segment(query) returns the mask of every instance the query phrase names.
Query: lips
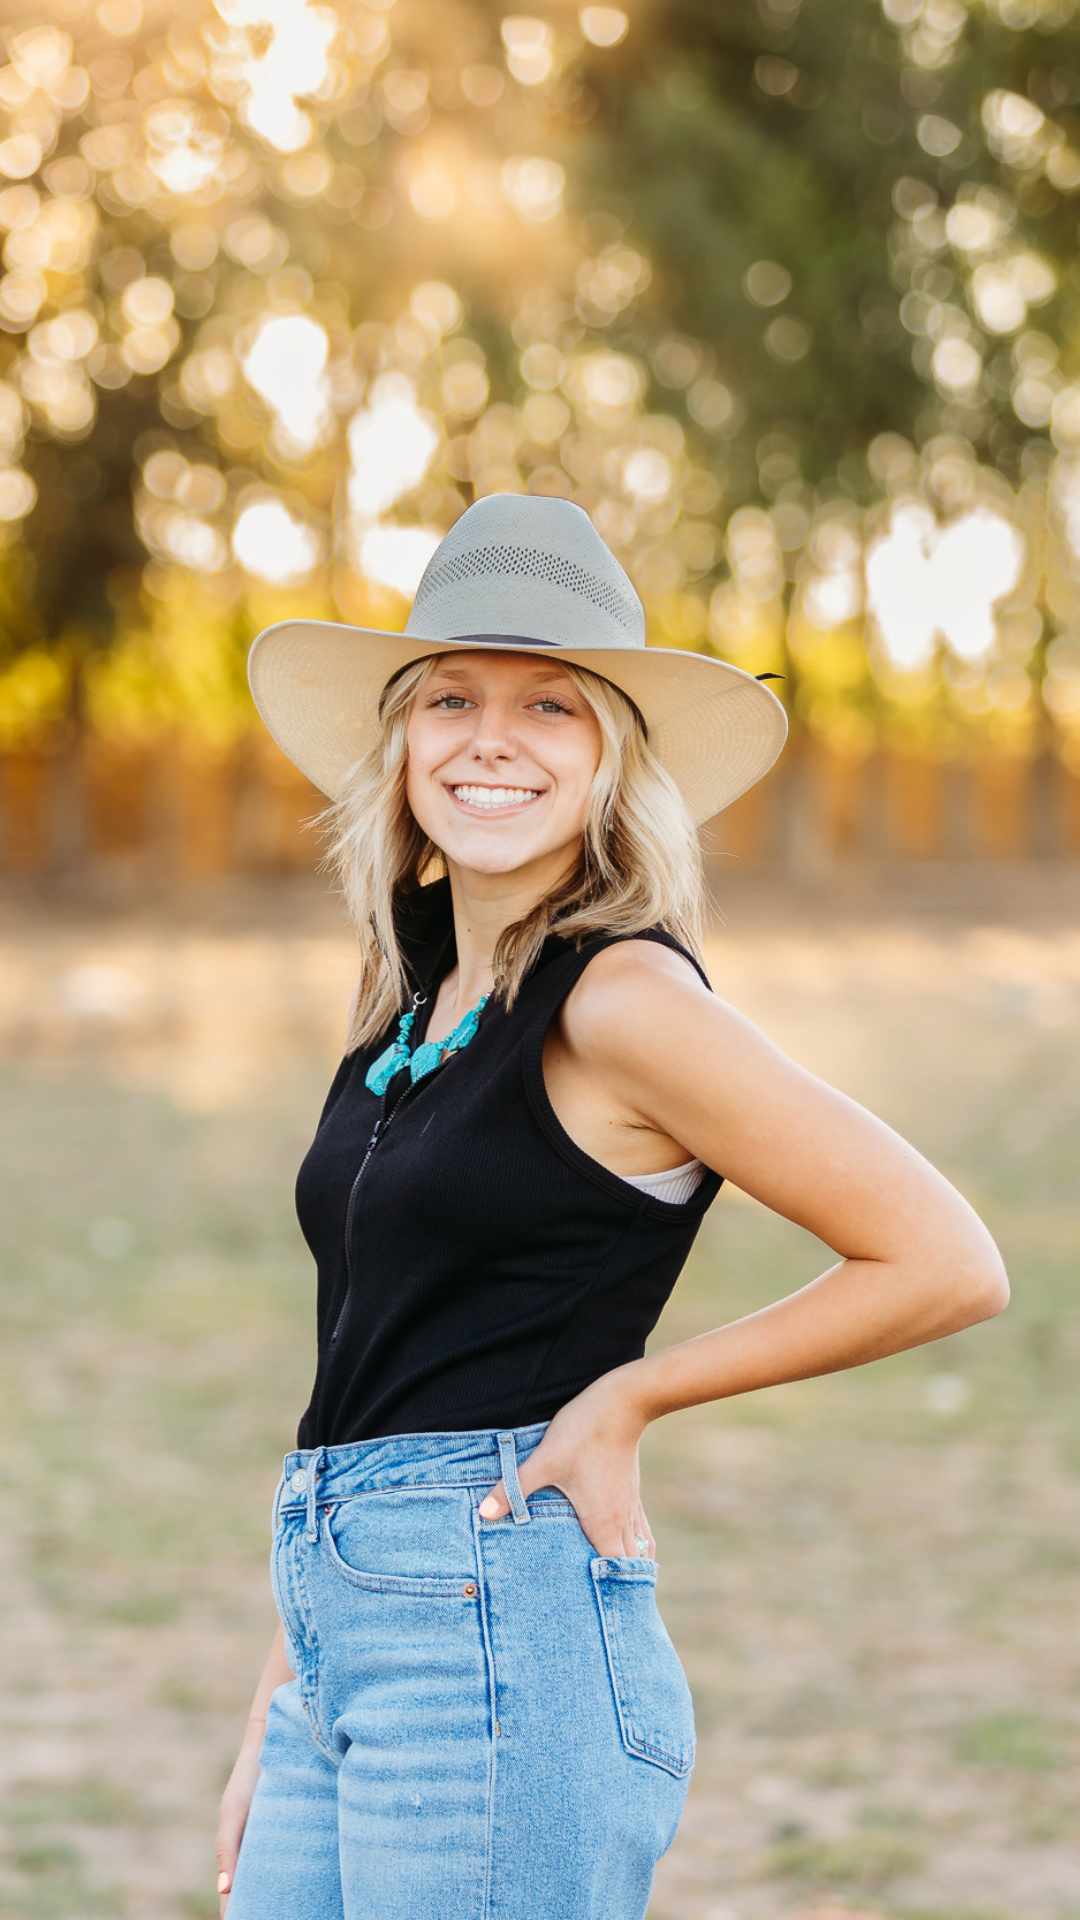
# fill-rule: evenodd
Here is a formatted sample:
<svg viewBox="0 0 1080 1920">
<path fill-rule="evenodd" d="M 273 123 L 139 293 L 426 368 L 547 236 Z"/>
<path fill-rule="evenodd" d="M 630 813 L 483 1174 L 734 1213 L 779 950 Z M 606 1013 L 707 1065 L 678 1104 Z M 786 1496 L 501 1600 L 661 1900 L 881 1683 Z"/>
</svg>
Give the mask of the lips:
<svg viewBox="0 0 1080 1920">
<path fill-rule="evenodd" d="M 460 784 L 449 789 L 458 803 L 493 812 L 527 804 L 541 797 L 540 790 L 506 786 L 483 786 Z"/>
</svg>

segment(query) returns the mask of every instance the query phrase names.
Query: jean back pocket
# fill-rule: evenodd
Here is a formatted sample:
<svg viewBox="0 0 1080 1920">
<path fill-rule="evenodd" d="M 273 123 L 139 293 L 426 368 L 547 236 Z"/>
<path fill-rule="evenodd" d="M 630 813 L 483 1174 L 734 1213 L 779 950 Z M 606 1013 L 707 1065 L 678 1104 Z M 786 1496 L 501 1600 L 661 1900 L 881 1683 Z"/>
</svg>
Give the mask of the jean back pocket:
<svg viewBox="0 0 1080 1920">
<path fill-rule="evenodd" d="M 623 1745 L 630 1755 L 650 1762 L 683 1779 L 694 1764 L 695 1743 L 692 1700 L 682 1667 L 655 1604 L 656 1566 L 639 1560 L 595 1559 L 590 1563 Z"/>
</svg>

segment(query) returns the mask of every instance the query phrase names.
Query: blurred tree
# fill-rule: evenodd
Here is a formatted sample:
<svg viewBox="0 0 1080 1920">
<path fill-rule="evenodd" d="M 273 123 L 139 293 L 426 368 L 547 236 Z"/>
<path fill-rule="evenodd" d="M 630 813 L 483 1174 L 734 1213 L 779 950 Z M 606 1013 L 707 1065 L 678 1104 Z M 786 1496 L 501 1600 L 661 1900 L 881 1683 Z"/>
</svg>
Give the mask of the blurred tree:
<svg viewBox="0 0 1080 1920">
<path fill-rule="evenodd" d="M 1030 674 L 1044 671 L 1039 637 L 1045 620 L 1052 673 L 1043 688 L 1073 763 L 1078 755 L 1077 603 L 1080 285 L 1076 243 L 1080 164 L 1080 28 L 1071 5 L 1007 0 L 972 9 L 954 0 L 775 0 L 736 0 L 720 10 L 701 0 L 669 0 L 611 54 L 587 61 L 584 74 L 598 104 L 577 165 L 631 228 L 654 268 L 650 290 L 614 344 L 648 350 L 657 386 L 683 390 L 686 421 L 710 427 L 717 443 L 711 464 L 730 509 L 728 551 L 733 583 L 714 596 L 712 629 L 720 646 L 738 652 L 741 625 L 747 662 L 775 659 L 786 636 L 795 703 L 810 723 L 858 742 L 888 709 L 892 728 L 951 739 L 970 722 L 1030 748 L 1039 738 Z M 860 615 L 859 549 L 868 528 L 842 509 L 845 498 L 864 507 L 889 494 L 900 498 L 894 556 L 868 568 L 871 628 L 885 644 L 872 675 Z M 959 567 L 970 603 L 1001 601 L 1012 609 L 1003 621 L 949 619 Z M 969 543 L 942 536 L 936 516 L 966 517 Z M 1025 567 L 1009 522 L 1018 518 L 1030 536 Z M 787 615 L 782 575 L 796 583 Z"/>
<path fill-rule="evenodd" d="M 31 14 L 3 0 L 8 64 L 0 67 L 0 525 L 5 531 L 0 646 L 28 662 L 4 681 L 8 730 L 37 698 L 51 715 L 64 676 L 99 724 L 178 718 L 218 732 L 245 724 L 242 653 L 255 624 L 288 608 L 394 622 L 439 534 L 475 493 L 525 489 L 577 498 L 635 576 L 657 639 L 719 648 L 757 671 L 781 666 L 805 723 L 861 752 L 879 728 L 995 726 L 1017 744 L 1036 740 L 1042 618 L 1052 639 L 1045 684 L 1055 723 L 1080 740 L 1077 562 L 1080 543 L 1080 315 L 1073 253 L 1080 181 L 1080 32 L 1063 0 L 883 0 L 729 0 L 504 14 L 485 0 L 373 0 L 345 7 L 290 0 L 48 0 Z"/>
<path fill-rule="evenodd" d="M 781 430 L 808 481 L 840 472 L 846 490 L 868 497 L 882 477 L 866 470 L 865 455 L 876 435 L 892 431 L 921 444 L 943 428 L 962 436 L 1015 479 L 1019 452 L 1049 421 L 1055 381 L 1036 389 L 1024 370 L 1058 351 L 1025 336 L 1030 317 L 1071 354 L 1080 321 L 1080 279 L 1075 262 L 1080 163 L 1080 28 L 1070 7 L 966 7 L 957 0 L 887 0 L 883 12 L 861 0 L 735 0 L 720 9 L 703 0 L 669 0 L 611 56 L 589 63 L 588 80 L 599 102 L 581 165 L 601 187 L 622 195 L 656 271 L 652 290 L 675 325 L 695 338 L 734 397 L 724 471 L 730 496 L 774 498 L 792 476 L 765 435 Z M 660 343 L 656 372 L 665 386 L 689 376 L 694 359 Z"/>
</svg>

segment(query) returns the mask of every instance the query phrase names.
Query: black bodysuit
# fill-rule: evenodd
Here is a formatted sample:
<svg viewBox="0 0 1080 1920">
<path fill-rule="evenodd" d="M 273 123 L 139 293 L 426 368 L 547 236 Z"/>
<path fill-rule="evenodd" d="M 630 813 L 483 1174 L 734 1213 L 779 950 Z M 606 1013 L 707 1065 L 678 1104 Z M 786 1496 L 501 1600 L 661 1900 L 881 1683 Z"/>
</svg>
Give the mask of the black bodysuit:
<svg viewBox="0 0 1080 1920">
<path fill-rule="evenodd" d="M 557 1010 L 594 955 L 621 937 L 602 934 L 576 948 L 550 936 L 510 1013 L 492 997 L 468 1046 L 413 1086 L 403 1070 L 380 1099 L 365 1087 L 365 1074 L 394 1031 L 341 1062 L 297 1183 L 297 1215 L 318 1267 L 318 1365 L 311 1401 L 300 1425 L 297 1445 L 308 1448 L 401 1433 L 489 1429 L 544 1421 L 598 1376 L 641 1355 L 722 1179 L 708 1171 L 689 1201 L 674 1204 L 643 1194 L 592 1159 L 566 1135 L 547 1098 L 541 1065 L 545 1036 Z M 449 884 L 443 879 L 407 898 L 398 914 L 402 946 L 412 981 L 428 998 L 414 1025 L 418 1045 L 439 981 L 455 962 Z M 637 936 L 686 953 L 673 936 L 653 930 Z"/>
</svg>

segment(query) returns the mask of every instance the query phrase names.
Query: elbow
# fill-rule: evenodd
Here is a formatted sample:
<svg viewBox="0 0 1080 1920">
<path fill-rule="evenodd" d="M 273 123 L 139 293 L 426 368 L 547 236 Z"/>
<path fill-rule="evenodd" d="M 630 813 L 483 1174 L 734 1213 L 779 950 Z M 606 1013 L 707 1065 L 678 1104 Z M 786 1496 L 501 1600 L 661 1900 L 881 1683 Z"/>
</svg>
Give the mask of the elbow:
<svg viewBox="0 0 1080 1920">
<path fill-rule="evenodd" d="M 957 1276 L 956 1299 L 957 1315 L 957 1330 L 995 1317 L 1005 1309 L 1010 1299 L 1010 1285 L 1004 1265 L 995 1247 L 992 1258 L 972 1265 L 962 1276 Z"/>
<path fill-rule="evenodd" d="M 1010 1283 L 1004 1266 L 1000 1265 L 992 1281 L 988 1283 L 985 1295 L 986 1302 L 981 1318 L 991 1318 L 1002 1312 L 1008 1306 L 1011 1295 Z"/>
<path fill-rule="evenodd" d="M 953 1225 L 953 1230 L 940 1233 L 934 1250 L 934 1266 L 938 1275 L 942 1302 L 952 1323 L 950 1331 L 958 1331 L 995 1317 L 1005 1309 L 1010 1299 L 1009 1280 L 999 1248 L 983 1222 L 969 1209 L 965 1209 L 965 1217 Z"/>
</svg>

